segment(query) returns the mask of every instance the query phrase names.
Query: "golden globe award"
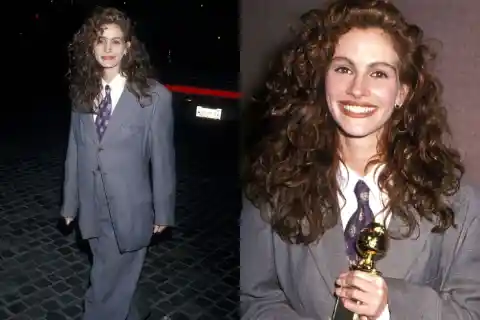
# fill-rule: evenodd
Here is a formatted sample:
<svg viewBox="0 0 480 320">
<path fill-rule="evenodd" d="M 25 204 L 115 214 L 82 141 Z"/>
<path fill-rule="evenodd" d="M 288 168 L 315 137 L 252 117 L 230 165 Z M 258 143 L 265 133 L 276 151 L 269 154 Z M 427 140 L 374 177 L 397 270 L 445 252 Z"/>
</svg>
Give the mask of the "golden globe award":
<svg viewBox="0 0 480 320">
<path fill-rule="evenodd" d="M 357 263 L 351 267 L 351 270 L 357 270 L 368 273 L 378 275 L 382 274 L 375 268 L 375 262 L 384 257 L 388 249 L 388 237 L 386 228 L 380 224 L 375 222 L 372 223 L 361 231 L 357 240 L 356 248 L 359 256 L 359 259 Z M 331 320 L 354 320 L 359 319 L 359 316 L 344 308 L 342 303 L 339 303 L 339 299 L 337 298 Z"/>
</svg>

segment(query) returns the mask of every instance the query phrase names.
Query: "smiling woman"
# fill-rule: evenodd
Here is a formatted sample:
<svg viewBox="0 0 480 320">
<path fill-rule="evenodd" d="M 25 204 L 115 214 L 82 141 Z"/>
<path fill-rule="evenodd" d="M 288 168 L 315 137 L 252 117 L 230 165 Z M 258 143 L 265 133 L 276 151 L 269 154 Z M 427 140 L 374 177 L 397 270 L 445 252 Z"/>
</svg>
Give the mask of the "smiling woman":
<svg viewBox="0 0 480 320">
<path fill-rule="evenodd" d="M 409 90 L 407 85 L 400 82 L 398 71 L 400 64 L 399 57 L 393 46 L 392 38 L 381 29 L 353 29 L 339 39 L 325 78 L 326 94 L 326 100 L 330 114 L 344 134 L 339 135 L 341 145 L 346 143 L 345 138 L 363 138 L 363 142 L 373 147 L 373 153 L 375 153 L 377 142 L 381 137 L 383 129 L 395 110 L 402 106 Z M 344 154 L 344 158 L 350 158 L 349 154 Z M 364 168 L 353 168 L 362 171 Z"/>
<path fill-rule="evenodd" d="M 77 219 L 82 238 L 88 240 L 93 256 L 93 262 L 90 274 L 90 285 L 85 295 L 85 310 L 82 320 L 108 319 L 144 319 L 147 315 L 141 315 L 133 298 L 143 265 L 147 248 L 153 235 L 163 232 L 166 227 L 173 225 L 176 187 L 172 95 L 167 88 L 150 77 L 151 69 L 148 55 L 136 37 L 131 20 L 122 12 L 115 8 L 101 8 L 88 17 L 73 38 L 70 48 L 70 69 L 72 108 L 65 169 L 64 194 L 61 215 L 68 225 Z"/>
<path fill-rule="evenodd" d="M 102 88 L 101 79 L 105 72 L 114 74 L 120 70 L 136 85 L 129 87 L 137 98 L 148 95 L 149 81 L 154 75 L 153 68 L 150 62 L 150 58 L 143 45 L 136 36 L 132 22 L 123 12 L 109 8 L 98 8 L 86 21 L 74 36 L 69 46 L 69 54 L 70 66 L 69 70 L 70 90 L 70 96 L 76 109 L 88 112 L 94 112 L 94 107 L 91 102 L 98 98 Z"/>
<path fill-rule="evenodd" d="M 100 34 L 94 47 L 95 58 L 102 68 L 107 69 L 114 69 L 118 72 L 122 58 L 127 54 L 127 49 L 130 49 L 131 42 L 125 40 L 123 31 L 118 24 L 107 24 L 102 26 Z"/>
<path fill-rule="evenodd" d="M 431 71 L 431 51 L 424 41 L 422 29 L 408 21 L 389 0 L 336 0 L 327 7 L 306 12 L 301 19 L 301 25 L 274 65 L 266 82 L 265 119 L 270 130 L 254 150 L 247 173 L 240 236 L 240 266 L 241 312 L 243 320 L 270 319 L 302 320 L 336 318 L 338 310 L 349 316 L 342 319 L 436 319 L 449 320 L 480 319 L 480 277 L 480 251 L 476 250 L 480 236 L 480 197 L 477 190 L 462 183 L 464 168 L 458 151 L 445 140 L 449 130 L 440 81 Z M 358 270 L 356 266 L 362 264 L 356 244 L 363 230 L 376 230 L 374 222 L 387 230 L 389 245 L 385 256 L 377 263 L 381 275 Z"/>
</svg>

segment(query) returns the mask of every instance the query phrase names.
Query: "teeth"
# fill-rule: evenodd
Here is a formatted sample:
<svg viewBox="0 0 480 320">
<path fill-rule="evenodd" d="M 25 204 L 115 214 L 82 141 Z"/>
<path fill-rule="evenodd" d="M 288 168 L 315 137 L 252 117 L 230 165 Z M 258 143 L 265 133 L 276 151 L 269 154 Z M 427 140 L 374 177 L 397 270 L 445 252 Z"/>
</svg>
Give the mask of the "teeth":
<svg viewBox="0 0 480 320">
<path fill-rule="evenodd" d="M 354 113 L 368 113 L 373 111 L 376 109 L 373 107 L 368 107 L 352 105 L 343 105 L 343 109 L 344 108 L 348 111 Z"/>
</svg>

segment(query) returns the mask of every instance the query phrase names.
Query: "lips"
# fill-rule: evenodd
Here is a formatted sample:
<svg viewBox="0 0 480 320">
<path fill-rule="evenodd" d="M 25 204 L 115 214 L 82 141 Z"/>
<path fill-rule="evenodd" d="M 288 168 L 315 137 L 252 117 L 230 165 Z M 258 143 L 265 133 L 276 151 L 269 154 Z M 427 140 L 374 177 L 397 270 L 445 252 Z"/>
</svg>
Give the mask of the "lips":
<svg viewBox="0 0 480 320">
<path fill-rule="evenodd" d="M 338 102 L 340 109 L 340 111 L 345 115 L 349 117 L 356 118 L 365 118 L 370 116 L 374 114 L 378 109 L 378 107 L 374 105 L 370 104 L 357 102 L 353 101 L 340 101 Z"/>
<path fill-rule="evenodd" d="M 102 56 L 102 60 L 112 60 L 116 58 L 113 56 Z"/>
</svg>

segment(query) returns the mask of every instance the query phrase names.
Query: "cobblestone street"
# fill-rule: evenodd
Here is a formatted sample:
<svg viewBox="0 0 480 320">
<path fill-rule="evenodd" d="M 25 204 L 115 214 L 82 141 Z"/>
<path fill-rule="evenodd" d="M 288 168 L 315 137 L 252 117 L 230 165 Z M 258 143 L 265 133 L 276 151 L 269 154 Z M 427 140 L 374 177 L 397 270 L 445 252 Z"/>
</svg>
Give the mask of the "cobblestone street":
<svg viewBox="0 0 480 320">
<path fill-rule="evenodd" d="M 240 202 L 237 168 L 237 145 L 236 128 L 230 125 L 198 126 L 183 123 L 177 125 L 176 133 L 178 191 L 176 216 L 178 225 L 167 239 L 160 239 L 150 247 L 140 283 L 138 301 L 143 307 L 152 310 L 151 320 L 195 319 L 226 320 L 237 318 L 238 290 L 238 217 Z M 40 121 L 33 115 L 26 130 L 12 125 L 1 128 L 0 151 L 0 320 L 15 319 L 51 320 L 58 319 L 79 319 L 82 308 L 82 301 L 89 275 L 89 257 L 84 242 L 80 241 L 76 232 L 66 235 L 62 234 L 57 226 L 59 211 L 68 120 L 60 116 Z M 43 124 L 43 128 L 33 125 L 38 121 Z"/>
</svg>

